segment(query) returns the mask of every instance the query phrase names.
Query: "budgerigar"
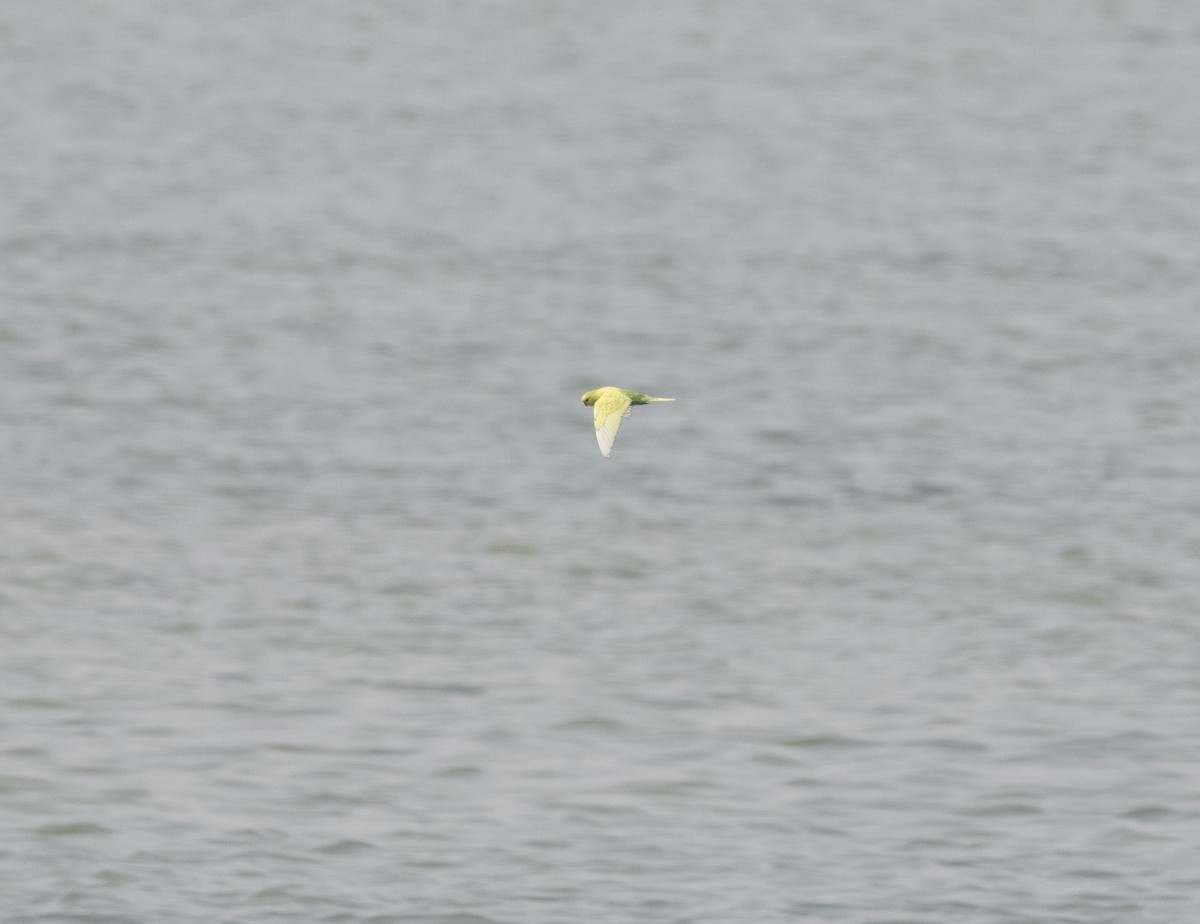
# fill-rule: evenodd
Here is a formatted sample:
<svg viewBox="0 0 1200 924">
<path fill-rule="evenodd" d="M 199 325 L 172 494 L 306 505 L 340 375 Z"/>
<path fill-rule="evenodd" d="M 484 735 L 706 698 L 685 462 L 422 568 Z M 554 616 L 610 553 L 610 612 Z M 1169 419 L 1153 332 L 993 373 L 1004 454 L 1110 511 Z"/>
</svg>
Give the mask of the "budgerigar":
<svg viewBox="0 0 1200 924">
<path fill-rule="evenodd" d="M 609 456 L 619 428 L 623 419 L 628 416 L 632 405 L 644 405 L 652 402 L 673 401 L 673 398 L 653 397 L 630 390 L 607 386 L 584 393 L 582 400 L 585 405 L 594 407 L 594 420 L 597 440 L 601 451 L 605 458 Z"/>
</svg>

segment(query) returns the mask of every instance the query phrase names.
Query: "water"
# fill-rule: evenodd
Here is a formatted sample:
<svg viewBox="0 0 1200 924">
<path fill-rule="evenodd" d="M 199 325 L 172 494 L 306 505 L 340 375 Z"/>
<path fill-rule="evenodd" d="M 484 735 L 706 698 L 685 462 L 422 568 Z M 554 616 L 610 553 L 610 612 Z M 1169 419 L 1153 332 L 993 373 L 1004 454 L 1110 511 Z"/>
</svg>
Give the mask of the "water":
<svg viewBox="0 0 1200 924">
<path fill-rule="evenodd" d="M 1200 916 L 1200 494 L 1199 158 L 1200 17 L 1183 4 L 739 3 L 584 4 L 232 2 L 184 5 L 124 2 L 9 4 L 0 11 L 0 429 L 0 892 L 5 922 L 565 922 L 1185 922 Z M 610 383 L 679 399 L 633 411 L 608 461 L 599 456 L 580 393 Z"/>
</svg>

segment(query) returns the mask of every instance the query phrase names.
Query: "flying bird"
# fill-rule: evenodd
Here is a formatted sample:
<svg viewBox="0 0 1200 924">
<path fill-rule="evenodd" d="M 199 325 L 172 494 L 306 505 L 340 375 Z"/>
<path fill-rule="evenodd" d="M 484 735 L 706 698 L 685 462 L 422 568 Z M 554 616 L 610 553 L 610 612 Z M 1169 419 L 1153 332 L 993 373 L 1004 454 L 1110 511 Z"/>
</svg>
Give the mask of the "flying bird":
<svg viewBox="0 0 1200 924">
<path fill-rule="evenodd" d="M 584 393 L 582 397 L 583 404 L 594 407 L 594 420 L 596 435 L 600 450 L 605 457 L 609 456 L 619 428 L 623 419 L 628 416 L 632 405 L 644 405 L 652 402 L 673 401 L 673 398 L 654 397 L 629 390 L 607 386 Z"/>
</svg>

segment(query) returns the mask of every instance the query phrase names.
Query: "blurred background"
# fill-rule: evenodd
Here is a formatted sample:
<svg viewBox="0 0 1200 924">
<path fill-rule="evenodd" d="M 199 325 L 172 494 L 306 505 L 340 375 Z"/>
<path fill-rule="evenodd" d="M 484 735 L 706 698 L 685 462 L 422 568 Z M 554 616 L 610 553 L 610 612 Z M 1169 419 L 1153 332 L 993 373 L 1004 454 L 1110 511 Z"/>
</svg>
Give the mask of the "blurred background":
<svg viewBox="0 0 1200 924">
<path fill-rule="evenodd" d="M 832 0 L 662 3 L 48 0 L 0 6 L 0 901 L 6 922 L 324 922 L 486 924 L 564 922 L 1161 923 L 1200 918 L 1200 285 L 1200 13 L 1187 3 Z M 600 457 L 582 392 L 609 383 L 679 400 L 633 411 L 609 460 Z"/>
</svg>

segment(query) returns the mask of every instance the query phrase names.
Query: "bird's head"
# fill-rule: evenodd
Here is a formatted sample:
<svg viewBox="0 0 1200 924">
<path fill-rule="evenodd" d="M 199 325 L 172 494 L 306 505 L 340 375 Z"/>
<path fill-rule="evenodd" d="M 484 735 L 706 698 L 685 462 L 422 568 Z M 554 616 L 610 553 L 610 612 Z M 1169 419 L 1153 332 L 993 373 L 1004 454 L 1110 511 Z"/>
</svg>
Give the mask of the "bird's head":
<svg viewBox="0 0 1200 924">
<path fill-rule="evenodd" d="M 582 396 L 582 402 L 587 406 L 593 406 L 596 402 L 599 396 L 599 390 L 594 390 L 586 393 Z"/>
</svg>

